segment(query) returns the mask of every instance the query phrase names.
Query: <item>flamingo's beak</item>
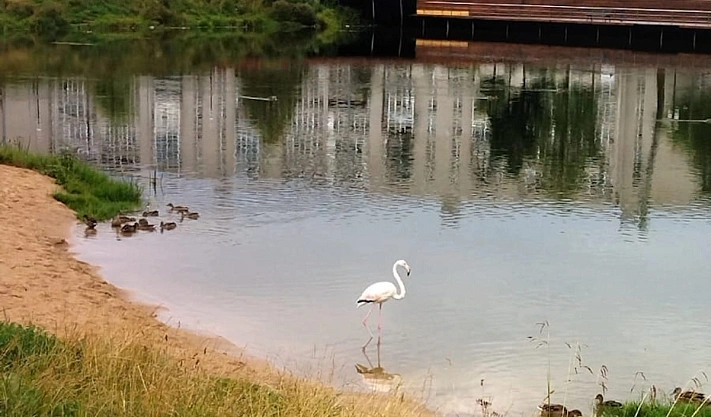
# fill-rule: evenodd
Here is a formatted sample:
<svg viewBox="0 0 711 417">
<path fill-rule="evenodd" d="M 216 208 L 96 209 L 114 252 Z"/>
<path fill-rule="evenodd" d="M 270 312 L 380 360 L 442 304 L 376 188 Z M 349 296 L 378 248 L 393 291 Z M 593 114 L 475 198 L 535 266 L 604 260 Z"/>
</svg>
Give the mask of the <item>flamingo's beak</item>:
<svg viewBox="0 0 711 417">
<path fill-rule="evenodd" d="M 408 267 L 407 272 L 407 276 L 410 276 L 411 271 Z"/>
</svg>

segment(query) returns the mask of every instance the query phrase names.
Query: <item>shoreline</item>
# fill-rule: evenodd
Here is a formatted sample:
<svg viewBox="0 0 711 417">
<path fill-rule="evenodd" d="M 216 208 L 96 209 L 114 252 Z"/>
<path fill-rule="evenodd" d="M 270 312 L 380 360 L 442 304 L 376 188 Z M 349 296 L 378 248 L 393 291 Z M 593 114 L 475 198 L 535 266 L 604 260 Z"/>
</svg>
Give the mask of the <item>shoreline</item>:
<svg viewBox="0 0 711 417">
<path fill-rule="evenodd" d="M 386 415 L 437 415 L 433 411 L 400 395 L 366 394 L 328 386 L 317 380 L 301 378 L 275 368 L 266 360 L 246 353 L 243 349 L 221 336 L 169 326 L 158 318 L 159 305 L 150 305 L 136 300 L 135 294 L 110 284 L 101 276 L 99 267 L 77 259 L 71 248 L 73 225 L 77 224 L 76 213 L 51 196 L 60 188 L 53 179 L 31 170 L 0 164 L 0 222 L 5 226 L 0 228 L 0 251 L 11 255 L 0 259 L 0 303 L 3 320 L 40 327 L 61 338 L 91 335 L 138 338 L 157 346 L 176 359 L 194 363 L 194 367 L 214 376 L 241 378 L 275 383 L 286 378 L 302 381 L 305 385 L 317 384 L 331 390 L 358 415 L 367 415 L 374 402 L 385 404 L 389 410 Z"/>
</svg>

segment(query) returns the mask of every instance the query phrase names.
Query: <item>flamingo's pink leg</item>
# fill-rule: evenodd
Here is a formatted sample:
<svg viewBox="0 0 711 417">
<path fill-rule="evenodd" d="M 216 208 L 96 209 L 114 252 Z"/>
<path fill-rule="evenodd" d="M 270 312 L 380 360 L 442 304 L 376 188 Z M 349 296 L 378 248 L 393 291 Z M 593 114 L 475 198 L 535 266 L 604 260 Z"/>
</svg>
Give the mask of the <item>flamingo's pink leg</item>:
<svg viewBox="0 0 711 417">
<path fill-rule="evenodd" d="M 379 339 L 382 334 L 382 304 L 379 304 L 379 310 L 378 325 Z"/>
<path fill-rule="evenodd" d="M 369 317 L 373 309 L 374 305 L 374 303 L 372 303 L 370 308 L 368 312 L 362 322 L 363 326 L 367 329 L 370 335 L 372 339 L 373 335 L 369 328 L 367 324 L 367 320 Z"/>
</svg>

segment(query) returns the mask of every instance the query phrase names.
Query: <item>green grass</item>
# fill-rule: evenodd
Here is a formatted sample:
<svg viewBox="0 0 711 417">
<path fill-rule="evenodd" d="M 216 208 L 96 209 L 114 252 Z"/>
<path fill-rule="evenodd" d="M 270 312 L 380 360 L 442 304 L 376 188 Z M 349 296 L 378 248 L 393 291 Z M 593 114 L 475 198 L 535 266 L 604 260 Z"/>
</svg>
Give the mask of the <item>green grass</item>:
<svg viewBox="0 0 711 417">
<path fill-rule="evenodd" d="M 0 374 L 0 417 L 49 416 L 147 416 L 189 416 L 312 417 L 346 417 L 362 415 L 385 416 L 408 415 L 396 400 L 376 413 L 362 412 L 342 401 L 337 392 L 325 386 L 285 377 L 275 381 L 255 381 L 254 377 L 238 376 L 225 377 L 212 375 L 193 365 L 201 352 L 184 361 L 167 354 L 165 348 L 150 342 L 138 330 L 135 334 L 121 333 L 97 336 L 69 337 L 60 341 L 36 329 L 0 321 L 0 363 L 13 363 Z M 374 406 L 370 403 L 364 409 L 373 410 Z"/>
<path fill-rule="evenodd" d="M 645 402 L 625 402 L 621 408 L 605 410 L 601 415 L 607 417 L 689 417 L 696 413 L 696 417 L 711 417 L 711 406 L 708 404 L 700 407 L 699 404 L 692 404 L 680 402 L 673 404 L 647 401 Z"/>
<path fill-rule="evenodd" d="M 100 221 L 111 218 L 120 212 L 132 211 L 140 208 L 142 191 L 138 185 L 111 178 L 106 174 L 80 160 L 76 156 L 66 153 L 59 155 L 42 155 L 34 154 L 18 146 L 5 144 L 0 146 L 0 163 L 34 170 L 54 178 L 63 189 L 54 194 L 54 198 L 63 203 L 76 212 L 78 217 L 85 215 L 93 217 Z"/>
</svg>

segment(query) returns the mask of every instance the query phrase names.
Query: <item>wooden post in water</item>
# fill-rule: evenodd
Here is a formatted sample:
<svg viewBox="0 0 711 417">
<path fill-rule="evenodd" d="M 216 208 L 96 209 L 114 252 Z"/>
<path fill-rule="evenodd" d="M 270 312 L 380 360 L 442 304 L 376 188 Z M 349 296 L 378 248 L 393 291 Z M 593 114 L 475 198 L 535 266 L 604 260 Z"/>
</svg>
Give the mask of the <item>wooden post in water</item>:
<svg viewBox="0 0 711 417">
<path fill-rule="evenodd" d="M 402 29 L 403 25 L 403 0 L 401 0 L 399 1 L 400 11 L 400 26 Z"/>
<path fill-rule="evenodd" d="M 695 52 L 696 46 L 696 31 L 694 31 L 693 33 L 693 37 L 692 48 Z"/>
</svg>

